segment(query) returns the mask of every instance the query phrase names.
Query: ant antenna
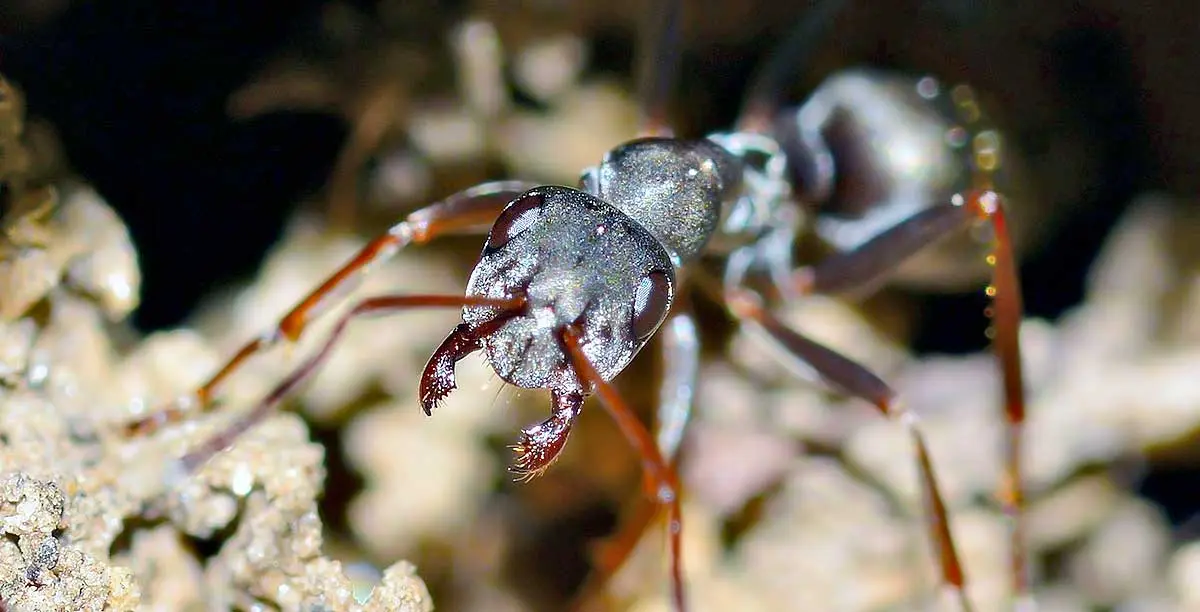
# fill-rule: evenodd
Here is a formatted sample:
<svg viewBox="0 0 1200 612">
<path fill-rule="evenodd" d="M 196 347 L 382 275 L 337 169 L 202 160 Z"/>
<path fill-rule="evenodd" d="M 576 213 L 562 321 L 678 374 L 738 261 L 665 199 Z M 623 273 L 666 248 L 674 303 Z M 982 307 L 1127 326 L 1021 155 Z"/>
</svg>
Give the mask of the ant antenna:
<svg viewBox="0 0 1200 612">
<path fill-rule="evenodd" d="M 744 131 L 762 132 L 767 131 L 772 122 L 786 91 L 802 68 L 815 54 L 831 29 L 830 25 L 847 4 L 847 0 L 819 0 L 814 6 L 807 10 L 778 49 L 771 53 L 764 66 L 756 74 L 749 86 L 738 128 Z"/>
</svg>

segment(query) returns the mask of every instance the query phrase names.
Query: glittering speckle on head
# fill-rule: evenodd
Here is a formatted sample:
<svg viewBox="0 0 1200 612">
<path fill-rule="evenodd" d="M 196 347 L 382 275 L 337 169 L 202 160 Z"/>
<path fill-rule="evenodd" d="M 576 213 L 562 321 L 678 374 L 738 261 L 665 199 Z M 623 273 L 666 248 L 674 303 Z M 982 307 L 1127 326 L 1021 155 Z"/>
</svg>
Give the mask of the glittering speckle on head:
<svg viewBox="0 0 1200 612">
<path fill-rule="evenodd" d="M 497 221 L 468 284 L 467 294 L 491 297 L 526 296 L 527 310 L 482 339 L 486 357 L 499 376 L 510 383 L 524 388 L 581 389 L 563 349 L 559 335 L 564 325 L 578 325 L 583 334 L 582 350 L 604 379 L 611 379 L 627 365 L 661 323 L 673 299 L 674 269 L 666 249 L 644 228 L 622 212 L 591 195 L 565 187 L 546 186 L 533 189 L 514 200 Z M 493 308 L 467 307 L 462 314 L 467 325 L 481 325 L 497 315 Z"/>
</svg>

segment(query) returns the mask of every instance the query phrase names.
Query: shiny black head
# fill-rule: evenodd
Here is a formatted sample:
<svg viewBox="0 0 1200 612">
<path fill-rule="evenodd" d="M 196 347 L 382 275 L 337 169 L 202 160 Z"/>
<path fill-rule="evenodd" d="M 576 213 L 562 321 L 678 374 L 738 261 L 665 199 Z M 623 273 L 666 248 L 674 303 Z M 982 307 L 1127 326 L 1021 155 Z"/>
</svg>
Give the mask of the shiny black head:
<svg viewBox="0 0 1200 612">
<path fill-rule="evenodd" d="M 525 296 L 527 308 L 481 340 L 487 359 L 499 376 L 510 383 L 524 388 L 579 389 L 579 384 L 560 343 L 563 327 L 574 324 L 583 334 L 583 351 L 603 378 L 612 379 L 627 365 L 663 322 L 675 296 L 675 271 L 666 249 L 649 231 L 618 209 L 587 193 L 566 187 L 546 186 L 527 191 L 509 204 L 496 221 L 467 287 L 467 294 L 491 297 Z M 465 323 L 478 326 L 501 314 L 490 308 L 468 307 L 463 312 Z"/>
</svg>

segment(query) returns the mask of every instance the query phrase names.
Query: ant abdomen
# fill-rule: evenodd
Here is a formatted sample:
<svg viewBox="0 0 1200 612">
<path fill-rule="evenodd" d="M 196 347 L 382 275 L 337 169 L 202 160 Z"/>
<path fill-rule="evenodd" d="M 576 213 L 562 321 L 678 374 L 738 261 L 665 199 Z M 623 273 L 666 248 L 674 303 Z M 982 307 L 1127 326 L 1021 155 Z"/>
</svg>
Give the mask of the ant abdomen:
<svg viewBox="0 0 1200 612">
<path fill-rule="evenodd" d="M 814 231 L 837 251 L 852 251 L 887 229 L 925 209 L 943 204 L 966 189 L 992 189 L 1000 181 L 1008 192 L 1007 165 L 1000 134 L 990 123 L 973 90 L 967 85 L 948 86 L 929 76 L 917 77 L 866 69 L 855 69 L 838 73 L 824 81 L 802 105 L 777 114 L 773 130 L 788 158 L 789 174 L 799 199 L 815 211 Z M 895 281 L 928 289 L 960 289 L 987 276 L 987 266 L 976 256 L 978 244 L 967 232 L 960 232 L 907 263 L 895 276 Z"/>
</svg>

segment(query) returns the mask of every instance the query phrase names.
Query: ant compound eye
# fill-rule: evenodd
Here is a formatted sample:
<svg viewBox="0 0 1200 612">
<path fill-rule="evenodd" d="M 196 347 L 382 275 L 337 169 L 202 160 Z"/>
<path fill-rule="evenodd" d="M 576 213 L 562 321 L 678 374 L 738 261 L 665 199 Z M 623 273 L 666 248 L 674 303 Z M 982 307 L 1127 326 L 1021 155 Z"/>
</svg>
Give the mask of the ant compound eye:
<svg viewBox="0 0 1200 612">
<path fill-rule="evenodd" d="M 530 227 L 539 219 L 545 199 L 544 195 L 540 193 L 526 193 L 508 205 L 501 213 L 493 225 L 487 241 L 487 250 L 495 251 L 502 248 L 521 233 Z"/>
<path fill-rule="evenodd" d="M 638 340 L 644 340 L 654 333 L 665 319 L 671 304 L 673 293 L 672 280 L 665 271 L 654 271 L 642 279 L 636 290 L 633 306 L 633 314 L 632 329 L 635 336 Z"/>
</svg>

